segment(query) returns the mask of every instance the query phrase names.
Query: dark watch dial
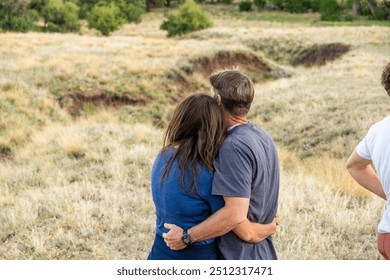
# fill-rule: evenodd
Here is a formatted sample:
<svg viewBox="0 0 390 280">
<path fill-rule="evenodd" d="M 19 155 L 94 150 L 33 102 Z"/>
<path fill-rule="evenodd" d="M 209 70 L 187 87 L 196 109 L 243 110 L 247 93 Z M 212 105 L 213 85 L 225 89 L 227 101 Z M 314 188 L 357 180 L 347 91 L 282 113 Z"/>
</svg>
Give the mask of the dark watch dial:
<svg viewBox="0 0 390 280">
<path fill-rule="evenodd" d="M 191 236 L 188 234 L 186 230 L 184 230 L 182 236 L 182 242 L 186 245 L 190 245 L 192 242 Z"/>
</svg>

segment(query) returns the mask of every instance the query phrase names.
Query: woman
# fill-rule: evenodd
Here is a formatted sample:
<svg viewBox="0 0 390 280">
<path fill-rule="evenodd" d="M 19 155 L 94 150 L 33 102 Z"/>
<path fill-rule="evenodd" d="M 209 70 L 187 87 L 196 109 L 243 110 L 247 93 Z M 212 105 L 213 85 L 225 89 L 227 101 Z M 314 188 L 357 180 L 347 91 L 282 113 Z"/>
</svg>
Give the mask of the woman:
<svg viewBox="0 0 390 280">
<path fill-rule="evenodd" d="M 152 191 L 153 199 L 156 209 L 156 237 L 150 253 L 148 259 L 196 259 L 200 260 L 217 259 L 218 251 L 214 238 L 195 243 L 179 251 L 170 250 L 166 245 L 162 236 L 168 230 L 164 227 L 164 223 L 172 223 L 184 228 L 188 228 L 201 222 L 224 205 L 224 201 L 222 197 L 211 195 L 211 189 L 214 169 L 213 162 L 218 153 L 219 148 L 226 137 L 226 128 L 223 114 L 218 105 L 217 101 L 207 94 L 197 94 L 189 97 L 179 104 L 174 112 L 165 134 L 163 148 L 155 160 L 152 171 Z M 267 226 L 266 236 L 273 234 L 274 230 Z M 241 231 L 249 230 L 251 226 L 245 226 Z"/>
</svg>

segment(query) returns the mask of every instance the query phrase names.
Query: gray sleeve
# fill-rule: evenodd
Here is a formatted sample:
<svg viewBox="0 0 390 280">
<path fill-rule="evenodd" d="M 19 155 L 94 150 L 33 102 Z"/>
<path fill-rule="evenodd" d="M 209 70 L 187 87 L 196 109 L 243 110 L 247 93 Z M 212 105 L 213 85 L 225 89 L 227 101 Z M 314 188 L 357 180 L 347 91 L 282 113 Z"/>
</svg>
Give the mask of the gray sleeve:
<svg viewBox="0 0 390 280">
<path fill-rule="evenodd" d="M 250 198 L 251 194 L 252 174 L 252 162 L 247 152 L 242 148 L 231 145 L 230 144 L 228 147 L 224 147 L 220 150 L 218 158 L 215 161 L 215 170 L 212 188 L 213 195 L 218 195 L 232 197 L 237 197 Z"/>
</svg>

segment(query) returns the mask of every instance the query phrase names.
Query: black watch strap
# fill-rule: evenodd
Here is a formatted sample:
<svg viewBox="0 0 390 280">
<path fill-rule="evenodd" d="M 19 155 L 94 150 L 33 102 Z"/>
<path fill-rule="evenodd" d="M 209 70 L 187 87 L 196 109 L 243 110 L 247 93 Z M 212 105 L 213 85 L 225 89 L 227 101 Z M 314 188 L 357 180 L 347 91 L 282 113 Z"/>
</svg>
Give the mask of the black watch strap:
<svg viewBox="0 0 390 280">
<path fill-rule="evenodd" d="M 182 240 L 183 244 L 187 245 L 187 246 L 192 244 L 192 239 L 190 235 L 188 234 L 187 229 L 184 229 L 182 235 Z"/>
</svg>

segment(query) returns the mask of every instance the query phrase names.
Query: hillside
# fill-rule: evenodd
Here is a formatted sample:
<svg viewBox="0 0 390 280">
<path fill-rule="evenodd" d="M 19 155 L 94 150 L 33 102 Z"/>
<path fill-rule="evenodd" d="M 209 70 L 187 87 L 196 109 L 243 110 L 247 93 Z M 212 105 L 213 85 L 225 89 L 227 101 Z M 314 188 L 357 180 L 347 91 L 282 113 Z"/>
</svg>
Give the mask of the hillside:
<svg viewBox="0 0 390 280">
<path fill-rule="evenodd" d="M 0 49 L 0 203 L 0 259 L 145 259 L 154 236 L 154 212 L 149 183 L 151 165 L 162 143 L 163 130 L 175 104 L 184 97 L 199 91 L 208 92 L 207 76 L 217 68 L 239 66 L 256 81 L 256 96 L 249 118 L 273 135 L 280 153 L 282 176 L 279 212 L 280 226 L 275 241 L 280 259 L 380 259 L 376 247 L 376 227 L 385 206 L 384 202 L 358 187 L 344 170 L 345 160 L 371 124 L 388 114 L 389 98 L 380 86 L 380 73 L 390 57 L 389 27 L 373 26 L 311 26 L 307 24 L 228 19 L 220 15 L 214 16 L 214 27 L 178 38 L 168 39 L 160 28 L 162 13 L 146 14 L 141 24 L 129 24 L 109 37 L 97 37 L 87 31 L 81 34 L 2 33 Z M 294 59 L 305 50 L 335 43 L 349 45 L 349 50 L 338 57 L 322 54 L 330 59 L 323 65 L 293 64 Z"/>
</svg>

